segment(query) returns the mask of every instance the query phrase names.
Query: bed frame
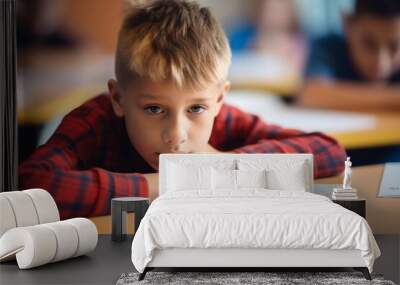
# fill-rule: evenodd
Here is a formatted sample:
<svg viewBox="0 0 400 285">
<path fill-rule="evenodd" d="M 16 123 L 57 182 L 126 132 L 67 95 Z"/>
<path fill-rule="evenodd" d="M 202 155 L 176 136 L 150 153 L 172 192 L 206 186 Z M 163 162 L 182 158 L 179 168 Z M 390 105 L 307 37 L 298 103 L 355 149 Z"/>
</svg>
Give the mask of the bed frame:
<svg viewBox="0 0 400 285">
<path fill-rule="evenodd" d="M 177 269 L 181 271 L 219 271 L 221 268 L 224 271 L 262 271 L 281 270 L 288 271 L 301 269 L 307 271 L 320 271 L 344 268 L 352 268 L 362 272 L 367 281 L 372 279 L 359 250 L 299 249 L 265 249 L 243 248 L 209 248 L 205 249 L 195 248 L 169 248 L 155 250 L 153 258 L 149 263 L 143 272 L 139 276 L 139 280 L 143 280 L 147 272 L 156 269 Z M 312 191 L 313 181 L 313 158 L 311 154 L 215 154 L 212 159 L 218 160 L 223 159 L 234 160 L 238 158 L 247 159 L 281 159 L 285 156 L 290 159 L 299 160 L 304 160 L 308 167 L 307 179 L 308 183 L 306 187 L 307 191 Z M 195 163 L 201 164 L 206 158 L 209 164 L 210 157 L 203 154 L 188 155 L 182 154 L 178 155 L 174 154 L 163 154 L 160 158 L 160 195 L 167 190 L 162 186 L 166 185 L 168 163 L 178 159 L 189 159 Z"/>
<path fill-rule="evenodd" d="M 372 279 L 359 250 L 291 249 L 239 249 L 235 248 L 219 249 L 214 249 L 172 248 L 170 249 L 156 250 L 152 260 L 145 269 L 139 276 L 139 280 L 143 280 L 147 272 L 156 269 L 161 269 L 166 270 L 174 268 L 183 271 L 217 271 L 222 269 L 224 271 L 271 271 L 271 269 L 290 271 L 294 269 L 301 269 L 301 271 L 313 271 L 317 269 L 320 271 L 344 268 L 353 268 L 354 270 L 361 271 L 367 280 Z"/>
</svg>

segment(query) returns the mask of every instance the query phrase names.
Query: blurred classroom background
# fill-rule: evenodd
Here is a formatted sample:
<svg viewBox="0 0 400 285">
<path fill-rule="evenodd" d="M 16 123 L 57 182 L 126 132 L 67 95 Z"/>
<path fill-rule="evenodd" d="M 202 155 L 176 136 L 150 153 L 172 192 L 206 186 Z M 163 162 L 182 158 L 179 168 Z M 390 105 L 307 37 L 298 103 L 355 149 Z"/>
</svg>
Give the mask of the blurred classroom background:
<svg viewBox="0 0 400 285">
<path fill-rule="evenodd" d="M 357 111 L 357 106 L 353 106 L 353 111 L 315 109 L 301 107 L 296 104 L 296 97 L 300 93 L 303 81 L 302 74 L 312 38 L 331 33 L 343 33 L 342 16 L 353 8 L 353 0 L 197 0 L 202 5 L 209 6 L 222 24 L 229 38 L 233 53 L 232 65 L 229 76 L 233 88 L 225 100 L 250 112 L 260 115 L 266 122 L 307 131 L 323 131 L 338 139 L 352 157 L 353 165 L 380 163 L 390 160 L 387 155 L 394 148 L 400 145 L 400 112 L 370 111 Z M 18 114 L 19 136 L 19 160 L 24 161 L 38 145 L 46 141 L 60 122 L 64 115 L 87 100 L 107 90 L 107 79 L 114 77 L 114 52 L 117 34 L 125 6 L 130 4 L 125 0 L 17 0 L 18 18 Z"/>
</svg>

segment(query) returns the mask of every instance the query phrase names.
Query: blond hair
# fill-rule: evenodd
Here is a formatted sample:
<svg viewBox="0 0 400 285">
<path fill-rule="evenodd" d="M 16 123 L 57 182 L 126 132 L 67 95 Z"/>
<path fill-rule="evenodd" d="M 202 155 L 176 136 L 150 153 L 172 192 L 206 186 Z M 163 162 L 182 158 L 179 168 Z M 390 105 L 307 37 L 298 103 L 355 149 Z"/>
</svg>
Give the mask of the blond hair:
<svg viewBox="0 0 400 285">
<path fill-rule="evenodd" d="M 138 4 L 132 7 L 125 17 L 120 30 L 118 40 L 115 69 L 117 80 L 124 86 L 134 76 L 147 77 L 154 81 L 159 82 L 165 80 L 171 80 L 180 87 L 186 87 L 198 89 L 212 82 L 219 82 L 226 79 L 231 59 L 231 53 L 225 33 L 208 8 L 201 8 L 197 3 L 177 0 L 158 0 L 142 5 Z"/>
</svg>

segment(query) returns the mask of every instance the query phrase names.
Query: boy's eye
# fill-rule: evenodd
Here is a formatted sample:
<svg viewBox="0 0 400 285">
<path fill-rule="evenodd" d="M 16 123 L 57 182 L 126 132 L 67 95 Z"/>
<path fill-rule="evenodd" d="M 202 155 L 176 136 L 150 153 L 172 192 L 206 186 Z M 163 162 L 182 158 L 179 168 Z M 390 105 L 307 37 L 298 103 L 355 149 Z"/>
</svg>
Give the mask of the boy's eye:
<svg viewBox="0 0 400 285">
<path fill-rule="evenodd" d="M 389 48 L 391 53 L 395 55 L 396 54 L 399 52 L 400 48 L 400 42 L 392 42 L 391 44 L 390 42 Z"/>
<path fill-rule="evenodd" d="M 148 113 L 153 114 L 159 114 L 163 112 L 162 108 L 158 106 L 154 106 L 156 105 L 153 106 L 149 106 L 144 108 Z"/>
<path fill-rule="evenodd" d="M 203 112 L 205 109 L 206 108 L 200 105 L 193 105 L 195 106 L 191 106 L 188 111 L 190 112 L 188 113 L 194 113 L 198 114 Z"/>
<path fill-rule="evenodd" d="M 368 51 L 372 52 L 376 52 L 378 48 L 377 44 L 372 40 L 368 38 L 364 38 L 363 41 L 364 46 Z"/>
</svg>

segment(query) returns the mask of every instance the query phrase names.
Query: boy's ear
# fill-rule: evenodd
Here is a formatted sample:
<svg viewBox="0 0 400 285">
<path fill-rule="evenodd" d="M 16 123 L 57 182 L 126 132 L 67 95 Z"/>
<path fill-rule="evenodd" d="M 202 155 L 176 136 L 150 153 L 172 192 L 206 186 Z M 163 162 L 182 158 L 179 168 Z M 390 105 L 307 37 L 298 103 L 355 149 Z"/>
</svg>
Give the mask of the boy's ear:
<svg viewBox="0 0 400 285">
<path fill-rule="evenodd" d="M 122 107 L 121 98 L 121 97 L 118 86 L 117 81 L 113 79 L 109 79 L 111 80 L 108 80 L 108 87 L 111 98 L 112 105 L 114 112 L 117 117 L 123 117 L 124 115 L 124 111 Z"/>
<path fill-rule="evenodd" d="M 215 118 L 219 113 L 221 108 L 224 102 L 224 98 L 225 96 L 229 91 L 231 87 L 231 83 L 229 81 L 225 81 L 223 84 L 217 99 L 217 105 L 215 111 Z"/>
</svg>

